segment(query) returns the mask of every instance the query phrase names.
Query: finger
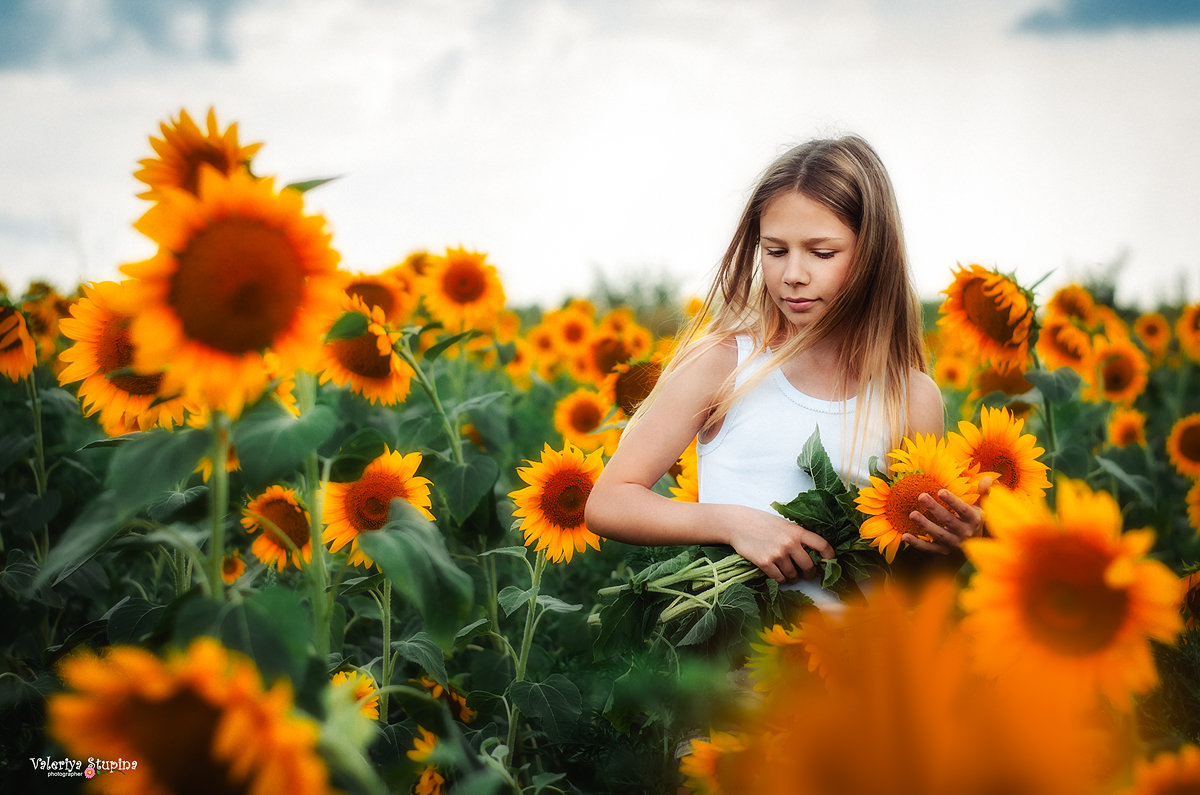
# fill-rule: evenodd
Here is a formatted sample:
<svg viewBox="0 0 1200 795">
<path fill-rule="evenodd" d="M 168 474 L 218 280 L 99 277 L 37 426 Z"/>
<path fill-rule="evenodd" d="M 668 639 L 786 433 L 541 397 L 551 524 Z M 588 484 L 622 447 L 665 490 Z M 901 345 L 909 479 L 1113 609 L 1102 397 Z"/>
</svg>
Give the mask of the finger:
<svg viewBox="0 0 1200 795">
<path fill-rule="evenodd" d="M 919 511 L 912 511 L 908 517 L 936 541 L 944 544 L 957 546 L 961 539 L 959 535 L 943 526 L 933 519 L 924 515 Z"/>
<path fill-rule="evenodd" d="M 981 496 L 987 495 L 992 485 L 996 481 L 991 476 L 981 478 L 978 485 L 978 491 Z"/>
<path fill-rule="evenodd" d="M 902 536 L 902 540 L 914 547 L 925 551 L 943 555 L 949 555 L 951 548 L 943 544 L 927 541 L 911 534 L 906 533 Z"/>
<path fill-rule="evenodd" d="M 808 548 L 817 552 L 823 559 L 832 559 L 836 557 L 835 551 L 831 544 L 824 538 L 815 534 L 811 534 L 813 538 L 811 542 L 807 544 Z"/>
<path fill-rule="evenodd" d="M 949 490 L 941 489 L 937 495 L 942 504 L 954 514 L 960 516 L 971 509 L 973 507 L 958 496 Z"/>
</svg>

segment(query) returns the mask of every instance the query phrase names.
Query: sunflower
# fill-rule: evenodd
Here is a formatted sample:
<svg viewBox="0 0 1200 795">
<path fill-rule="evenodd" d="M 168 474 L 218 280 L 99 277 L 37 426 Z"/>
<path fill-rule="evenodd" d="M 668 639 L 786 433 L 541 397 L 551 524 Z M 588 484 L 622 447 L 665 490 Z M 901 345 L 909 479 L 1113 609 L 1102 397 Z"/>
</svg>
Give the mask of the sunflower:
<svg viewBox="0 0 1200 795">
<path fill-rule="evenodd" d="M 1146 421 L 1146 415 L 1135 409 L 1124 406 L 1115 406 L 1107 426 L 1107 435 L 1108 443 L 1115 447 L 1124 447 L 1132 445 L 1146 445 L 1145 425 Z"/>
<path fill-rule="evenodd" d="M 334 674 L 331 680 L 331 685 L 340 690 L 348 691 L 347 695 L 358 707 L 363 716 L 374 721 L 380 718 L 378 688 L 372 676 L 364 671 L 356 669 L 351 671 L 340 671 Z"/>
<path fill-rule="evenodd" d="M 602 390 L 609 403 L 616 406 L 624 418 L 631 417 L 644 399 L 650 394 L 662 372 L 663 366 L 662 356 L 653 354 L 649 357 L 618 364 L 603 382 Z"/>
<path fill-rule="evenodd" d="M 601 449 L 608 455 L 614 450 L 619 439 L 619 431 L 605 426 L 606 419 L 612 410 L 611 404 L 598 392 L 587 387 L 580 387 L 557 402 L 554 414 L 554 427 L 568 441 L 586 451 Z"/>
<path fill-rule="evenodd" d="M 778 623 L 759 632 L 759 643 L 751 643 L 752 652 L 746 664 L 756 691 L 769 692 L 778 683 L 804 669 L 813 670 L 814 666 L 807 649 L 804 626 L 784 627 Z"/>
<path fill-rule="evenodd" d="M 1046 304 L 1047 312 L 1076 320 L 1083 328 L 1092 329 L 1100 322 L 1100 317 L 1094 297 L 1086 287 L 1078 284 L 1068 284 L 1055 291 Z"/>
<path fill-rule="evenodd" d="M 1195 413 L 1181 418 L 1174 423 L 1166 441 L 1166 447 L 1170 461 L 1180 473 L 1189 478 L 1200 478 L 1200 413 Z"/>
<path fill-rule="evenodd" d="M 1024 395 L 1034 389 L 1033 384 L 1026 378 L 1025 371 L 1018 368 L 1000 369 L 993 365 L 987 365 L 975 376 L 975 387 L 968 396 L 968 401 L 974 401 L 997 392 L 1011 397 Z"/>
<path fill-rule="evenodd" d="M 974 362 L 966 356 L 961 354 L 946 354 L 938 356 L 935 362 L 933 374 L 936 382 L 942 387 L 963 390 L 969 386 L 972 373 L 974 369 Z"/>
<path fill-rule="evenodd" d="M 414 371 L 411 366 L 400 358 L 393 346 L 402 337 L 402 332 L 390 330 L 386 325 L 385 311 L 376 305 L 368 307 L 360 297 L 347 297 L 343 305 L 344 312 L 361 314 L 366 320 L 366 330 L 363 334 L 350 338 L 333 339 L 326 341 L 322 349 L 322 364 L 319 379 L 320 383 L 331 382 L 338 386 L 346 386 L 372 403 L 391 405 L 401 402 L 408 396 Z"/>
<path fill-rule="evenodd" d="M 1196 479 L 1193 483 L 1186 494 L 1187 512 L 1192 527 L 1200 534 L 1200 479 Z"/>
<path fill-rule="evenodd" d="M 420 770 L 418 780 L 414 786 L 413 792 L 417 795 L 441 795 L 446 780 L 438 771 L 435 765 L 425 763 Z M 409 759 L 419 764 L 428 762 L 435 752 L 438 742 L 437 736 L 427 729 L 418 726 L 419 736 L 414 738 L 414 747 L 405 754 Z"/>
<path fill-rule="evenodd" d="M 244 574 L 246 566 L 239 550 L 234 550 L 231 554 L 227 554 L 222 557 L 221 568 L 221 576 L 223 581 L 227 584 L 232 585 Z"/>
<path fill-rule="evenodd" d="M 1182 614 L 1185 620 L 1185 628 L 1190 631 L 1200 628 L 1200 569 L 1183 576 L 1179 579 L 1180 593 L 1182 604 Z M 1192 490 L 1194 492 L 1198 490 L 1195 485 Z"/>
<path fill-rule="evenodd" d="M 166 189 L 181 189 L 194 194 L 198 193 L 201 169 L 208 166 L 225 175 L 237 172 L 247 172 L 251 158 L 262 147 L 261 143 L 239 145 L 237 123 L 232 123 L 222 134 L 216 121 L 215 109 L 210 107 L 206 120 L 206 132 L 201 130 L 184 109 L 180 111 L 179 119 L 170 123 L 159 123 L 163 138 L 150 137 L 150 143 L 159 157 L 140 160 L 141 169 L 133 175 L 150 188 L 138 197 L 153 200 L 161 198 Z"/>
<path fill-rule="evenodd" d="M 671 470 L 676 482 L 675 486 L 668 488 L 673 499 L 683 502 L 698 502 L 698 479 L 697 442 L 694 437 L 690 444 L 679 457 L 675 465 Z"/>
<path fill-rule="evenodd" d="M 432 319 L 439 321 L 449 330 L 456 333 L 468 329 L 489 330 L 504 307 L 505 299 L 503 287 L 494 266 L 486 262 L 486 254 L 468 251 L 464 248 L 448 249 L 444 256 L 435 258 L 418 280 L 417 288 Z"/>
<path fill-rule="evenodd" d="M 335 553 L 350 543 L 349 564 L 370 566 L 375 564 L 359 547 L 358 538 L 361 534 L 382 528 L 387 523 L 392 499 L 403 499 L 415 507 L 426 518 L 432 520 L 430 492 L 431 481 L 415 474 L 422 461 L 421 453 L 402 454 L 385 448 L 384 453 L 367 465 L 358 481 L 347 483 L 330 482 L 326 487 L 323 502 L 323 520 L 327 524 L 323 539 Z"/>
<path fill-rule="evenodd" d="M 571 372 L 579 381 L 599 386 L 620 365 L 648 352 L 649 345 L 635 347 L 634 342 L 631 338 L 613 333 L 597 331 L 592 337 L 585 349 L 572 360 Z"/>
<path fill-rule="evenodd" d="M 576 551 L 583 552 L 587 546 L 600 550 L 600 538 L 585 526 L 584 509 L 589 495 L 603 467 L 600 449 L 586 455 L 569 441 L 564 441 L 564 449 L 556 452 L 546 443 L 539 462 L 528 462 L 531 466 L 518 468 L 517 474 L 529 486 L 509 493 L 516 505 L 513 517 L 519 518 L 526 546 L 536 543 L 536 550 L 546 550 L 550 562 L 570 561 Z"/>
<path fill-rule="evenodd" d="M 1025 420 L 1017 418 L 1006 408 L 990 408 L 985 406 L 981 410 L 979 425 L 964 421 L 958 423 L 958 432 L 947 434 L 947 443 L 950 453 L 980 476 L 991 474 L 996 482 L 1012 490 L 1032 496 L 1042 496 L 1051 485 L 1046 476 L 1049 467 L 1036 459 L 1045 451 L 1036 445 L 1037 439 L 1033 434 L 1021 434 Z"/>
<path fill-rule="evenodd" d="M 511 357 L 502 367 L 515 386 L 522 388 L 528 388 L 531 384 L 531 373 L 535 365 L 532 347 L 525 337 L 517 337 L 511 341 L 512 351 Z"/>
<path fill-rule="evenodd" d="M 1193 744 L 1185 744 L 1176 752 L 1163 752 L 1148 760 L 1138 760 L 1134 769 L 1132 787 L 1122 791 L 1121 795 L 1183 795 L 1200 792 L 1200 746 Z"/>
<path fill-rule="evenodd" d="M 1090 381 L 1092 376 L 1090 361 L 1093 353 L 1092 337 L 1077 325 L 1075 320 L 1065 315 L 1049 313 L 1043 322 L 1036 348 L 1049 370 L 1068 366 Z"/>
<path fill-rule="evenodd" d="M 561 371 L 564 365 L 564 360 L 559 354 L 556 345 L 553 331 L 542 322 L 531 329 L 526 337 L 533 363 L 533 367 L 545 380 L 550 380 Z"/>
<path fill-rule="evenodd" d="M 269 566 L 273 565 L 281 572 L 289 563 L 299 568 L 301 559 L 306 563 L 311 561 L 311 541 L 309 512 L 301 505 L 295 489 L 273 485 L 251 500 L 243 510 L 241 523 L 248 533 L 263 531 L 254 541 L 251 551 L 260 561 Z"/>
<path fill-rule="evenodd" d="M 130 335 L 131 313 L 122 308 L 122 293 L 128 283 L 101 282 L 83 286 L 83 296 L 71 306 L 70 316 L 60 322 L 61 332 L 74 343 L 59 355 L 65 366 L 57 377 L 62 386 L 79 380 L 78 396 L 85 416 L 99 413 L 100 424 L 108 434 L 114 436 L 162 425 L 169 428 L 184 423 L 185 400 L 177 396 L 165 395 L 161 393 L 162 372 L 140 374 L 131 370 L 134 360 L 134 348 Z"/>
<path fill-rule="evenodd" d="M 769 697 L 756 702 L 739 737 L 744 749 L 723 759 L 720 782 L 728 792 L 780 795 L 798 792 L 826 795 L 1017 793 L 1024 795 L 1080 795 L 1099 791 L 1094 773 L 1097 742 L 1069 705 L 1047 697 L 1027 683 L 982 677 L 973 670 L 963 634 L 954 617 L 954 583 L 946 577 L 909 596 L 909 590 L 886 585 L 866 600 L 833 614 L 811 611 L 830 623 L 830 677 L 810 676 L 801 671 L 780 681 Z M 937 687 L 913 688 L 913 677 L 937 676 Z"/>
<path fill-rule="evenodd" d="M 926 515 L 927 509 L 916 500 L 920 494 L 927 493 L 945 507 L 937 493 L 945 488 L 968 504 L 974 504 L 978 498 L 964 467 L 948 449 L 946 439 L 938 439 L 929 434 L 902 440 L 902 447 L 892 450 L 888 456 L 894 460 L 889 469 L 893 474 L 887 481 L 874 475 L 870 477 L 871 485 L 861 490 L 855 499 L 860 511 L 868 516 L 860 528 L 860 535 L 883 553 L 888 563 L 893 561 L 906 533 L 929 540 L 924 530 L 910 517 L 914 510 Z"/>
<path fill-rule="evenodd" d="M 1134 323 L 1134 332 L 1143 344 L 1153 361 L 1159 362 L 1165 358 L 1169 348 L 1171 339 L 1171 332 L 1169 323 L 1163 314 L 1156 312 L 1140 314 Z"/>
<path fill-rule="evenodd" d="M 743 739 L 737 735 L 722 731 L 713 731 L 707 739 L 694 739 L 690 741 L 690 750 L 680 761 L 680 773 L 685 777 L 685 785 L 694 793 L 701 795 L 732 795 L 738 791 L 736 787 L 726 786 L 723 782 L 726 777 L 722 770 L 727 767 L 730 757 L 745 750 Z"/>
<path fill-rule="evenodd" d="M 365 273 L 347 274 L 342 288 L 347 296 L 361 299 L 365 306 L 379 308 L 387 322 L 393 325 L 399 325 L 407 320 L 415 308 L 418 300 L 411 281 L 406 281 L 395 271 L 388 271 L 378 275 Z"/>
<path fill-rule="evenodd" d="M 138 354 L 134 365 L 146 370 L 164 369 L 164 390 L 182 390 L 204 404 L 237 417 L 245 402 L 260 395 L 268 381 L 263 352 L 275 350 L 284 369 L 310 366 L 342 296 L 336 268 L 338 260 L 321 216 L 303 216 L 301 193 L 288 189 L 276 193 L 271 180 L 256 180 L 238 171 L 226 179 L 210 167 L 202 170 L 198 196 L 172 189 L 136 223 L 137 228 L 160 245 L 157 255 L 148 260 L 123 266 L 122 271 L 138 280 L 129 303 L 139 307 L 130 332 Z"/>
<path fill-rule="evenodd" d="M 1095 400 L 1106 400 L 1114 403 L 1129 404 L 1142 394 L 1148 382 L 1149 364 L 1144 353 L 1131 341 L 1125 338 L 1107 338 L 1101 337 L 1096 340 L 1092 361 L 1094 371 L 1093 386 L 1085 391 L 1086 396 Z"/>
<path fill-rule="evenodd" d="M 428 676 L 423 676 L 418 680 L 412 680 L 427 689 L 432 697 L 444 700 L 458 719 L 464 723 L 471 723 L 475 717 L 475 711 L 467 706 L 465 696 L 451 688 L 443 686 Z"/>
<path fill-rule="evenodd" d="M 1034 310 L 1026 294 L 1013 279 L 977 265 L 966 268 L 960 266 L 951 285 L 943 292 L 948 296 L 940 307 L 941 316 L 938 323 L 1002 369 L 1027 366 L 1029 340 L 1033 329 Z"/>
<path fill-rule="evenodd" d="M 50 732 L 72 757 L 137 760 L 136 774 L 104 776 L 106 791 L 116 793 L 179 792 L 264 792 L 321 793 L 330 791 L 326 767 L 317 751 L 318 728 L 315 722 L 294 713 L 291 687 L 282 680 L 265 690 L 255 664 L 209 638 L 200 638 L 162 660 L 141 647 L 111 646 L 102 657 L 87 651 L 67 658 L 60 666 L 61 678 L 70 690 L 50 697 L 47 707 Z"/>
<path fill-rule="evenodd" d="M 57 349 L 60 319 L 67 314 L 69 302 L 51 286 L 43 282 L 35 282 L 30 285 L 29 296 L 21 303 L 21 309 L 25 316 L 28 331 L 34 340 L 38 361 L 43 362 L 52 360 Z"/>
<path fill-rule="evenodd" d="M 1183 307 L 1175 327 L 1176 333 L 1183 351 L 1194 361 L 1200 362 L 1200 302 Z"/>
<path fill-rule="evenodd" d="M 0 304 L 0 372 L 14 382 L 29 376 L 37 362 L 37 355 L 35 343 L 28 329 L 25 317 L 22 313 L 13 307 Z"/>
<path fill-rule="evenodd" d="M 1057 518 L 1043 500 L 1021 496 L 995 486 L 983 503 L 991 537 L 965 540 L 964 552 L 976 570 L 961 600 L 981 663 L 998 672 L 1013 669 L 1039 674 L 1053 687 L 1103 693 L 1114 705 L 1129 705 L 1131 692 L 1145 692 L 1158 681 L 1149 640 L 1171 643 L 1181 627 L 1178 579 L 1164 564 L 1145 556 L 1154 542 L 1152 530 L 1122 531 L 1120 506 L 1106 492 L 1093 492 L 1081 481 L 1062 480 L 1057 487 Z"/>
<path fill-rule="evenodd" d="M 583 351 L 589 343 L 594 330 L 594 319 L 588 307 L 575 303 L 562 308 L 548 312 L 544 315 L 541 322 L 545 325 L 553 340 L 555 348 L 564 355 L 568 356 Z"/>
</svg>

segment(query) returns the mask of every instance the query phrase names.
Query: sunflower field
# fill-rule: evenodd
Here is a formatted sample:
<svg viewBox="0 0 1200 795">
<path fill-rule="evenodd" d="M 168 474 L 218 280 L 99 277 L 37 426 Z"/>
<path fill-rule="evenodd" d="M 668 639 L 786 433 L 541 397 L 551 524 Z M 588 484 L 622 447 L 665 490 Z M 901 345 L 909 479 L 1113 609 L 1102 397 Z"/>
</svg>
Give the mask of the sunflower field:
<svg viewBox="0 0 1200 795">
<path fill-rule="evenodd" d="M 828 537 L 839 555 L 821 563 L 822 584 L 845 600 L 839 609 L 817 609 L 725 547 L 641 548 L 603 540 L 585 527 L 584 505 L 627 420 L 670 358 L 678 330 L 702 308 L 671 294 L 579 297 L 556 307 L 508 307 L 499 270 L 479 251 L 413 252 L 375 273 L 345 269 L 323 218 L 304 207 L 320 181 L 286 183 L 253 171 L 257 150 L 210 110 L 201 125 L 184 112 L 162 124 L 137 172 L 146 209 L 134 227 L 157 247 L 150 259 L 121 266 L 122 281 L 0 288 L 0 791 L 151 793 L 887 793 L 1200 793 L 1200 301 L 1181 299 L 1145 313 L 1123 306 L 1105 283 L 1066 285 L 1047 295 L 980 264 L 948 269 L 944 295 L 927 305 L 928 354 L 947 407 L 946 436 L 904 439 L 862 488 L 842 484 L 816 436 L 796 456 L 818 487 L 775 504 L 778 512 Z M 920 494 L 945 491 L 983 508 L 986 535 L 966 542 L 961 556 L 930 556 L 904 544 Z M 670 499 L 696 500 L 694 445 L 655 488 Z"/>
</svg>

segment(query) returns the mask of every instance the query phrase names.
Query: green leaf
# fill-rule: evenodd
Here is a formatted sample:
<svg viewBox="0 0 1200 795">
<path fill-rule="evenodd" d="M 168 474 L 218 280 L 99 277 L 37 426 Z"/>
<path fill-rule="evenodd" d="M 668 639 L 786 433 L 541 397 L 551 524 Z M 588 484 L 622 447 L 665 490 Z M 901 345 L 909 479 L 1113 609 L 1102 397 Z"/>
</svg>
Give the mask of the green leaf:
<svg viewBox="0 0 1200 795">
<path fill-rule="evenodd" d="M 701 557 L 699 547 L 691 547 L 670 558 L 651 565 L 632 576 L 631 583 L 645 583 L 677 572 Z"/>
<path fill-rule="evenodd" d="M 814 430 L 812 434 L 806 442 L 797 460 L 797 465 L 812 477 L 816 488 L 836 494 L 844 492 L 846 488 L 834 467 L 820 440 L 819 428 Z"/>
<path fill-rule="evenodd" d="M 15 462 L 22 459 L 34 446 L 35 438 L 34 434 L 23 435 L 11 432 L 0 439 L 0 472 L 4 471 Z"/>
<path fill-rule="evenodd" d="M 1025 378 L 1038 389 L 1047 403 L 1056 404 L 1069 402 L 1077 396 L 1082 380 L 1078 373 L 1068 366 L 1051 371 L 1034 369 L 1025 373 Z"/>
<path fill-rule="evenodd" d="M 143 642 L 152 635 L 165 608 L 141 598 L 132 598 L 126 597 L 106 613 L 104 617 L 108 619 L 107 632 L 109 642 L 113 644 L 135 644 Z"/>
<path fill-rule="evenodd" d="M 379 567 L 392 583 L 394 588 L 408 599 L 422 615 L 426 630 L 444 651 L 452 648 L 456 632 L 469 614 L 473 596 L 473 584 L 469 576 L 455 565 L 447 550 L 445 541 L 436 525 L 423 517 L 415 507 L 400 498 L 392 501 L 389 522 L 379 530 L 361 534 L 358 539 L 361 548 Z"/>
<path fill-rule="evenodd" d="M 284 187 L 304 193 L 341 178 L 339 177 L 327 177 L 325 178 L 316 178 L 289 183 Z"/>
<path fill-rule="evenodd" d="M 494 458 L 476 453 L 467 453 L 466 459 L 462 465 L 446 460 L 433 460 L 429 468 L 429 477 L 442 493 L 452 517 L 456 523 L 461 525 L 470 516 L 484 496 L 490 493 L 499 476 L 499 464 Z"/>
<path fill-rule="evenodd" d="M 165 522 L 182 510 L 202 502 L 208 494 L 209 490 L 207 486 L 195 486 L 181 490 L 171 489 L 161 495 L 150 503 L 147 508 L 147 517 L 156 522 Z"/>
<path fill-rule="evenodd" d="M 469 340 L 484 335 L 482 331 L 474 329 L 444 337 L 424 352 L 423 356 L 428 361 L 432 361 L 438 358 L 447 349 L 461 341 Z"/>
<path fill-rule="evenodd" d="M 343 313 L 331 326 L 325 337 L 326 342 L 337 340 L 358 338 L 368 332 L 369 320 L 367 316 L 357 311 Z"/>
<path fill-rule="evenodd" d="M 392 647 L 401 657 L 417 664 L 436 681 L 445 688 L 448 681 L 445 663 L 445 656 L 441 649 L 426 632 L 421 631 L 406 639 L 393 642 Z"/>
<path fill-rule="evenodd" d="M 336 482 L 351 482 L 359 479 L 367 465 L 383 454 L 387 445 L 387 440 L 379 430 L 373 427 L 364 427 L 357 430 L 342 442 L 332 458 L 330 479 Z"/>
<path fill-rule="evenodd" d="M 211 447 L 211 436 L 207 429 L 185 429 L 172 431 L 157 429 L 123 437 L 128 440 L 116 447 L 109 465 L 105 486 L 113 495 L 114 506 L 121 516 L 128 516 L 145 506 L 161 494 L 173 488 L 192 473 Z"/>
<path fill-rule="evenodd" d="M 549 612 L 567 613 L 576 612 L 582 610 L 583 605 L 579 604 L 569 603 L 555 597 L 543 594 L 537 596 L 536 600 L 539 605 Z"/>
<path fill-rule="evenodd" d="M 449 409 L 450 415 L 456 417 L 488 406 L 500 399 L 505 397 L 509 394 L 504 391 L 496 391 L 474 396 L 456 405 Z"/>
<path fill-rule="evenodd" d="M 317 405 L 297 418 L 286 408 L 273 399 L 265 399 L 260 401 L 240 418 L 233 428 L 233 443 L 236 448 L 244 477 L 252 489 L 262 488 L 294 471 L 309 453 L 317 449 L 332 433 L 338 422 L 335 412 L 326 405 Z"/>
<path fill-rule="evenodd" d="M 539 588 L 535 587 L 527 589 L 522 589 L 516 586 L 508 585 L 497 594 L 497 603 L 504 611 L 506 617 L 512 615 L 515 611 L 528 604 L 529 600 L 538 593 Z"/>
<path fill-rule="evenodd" d="M 578 686 L 561 674 L 553 674 L 542 682 L 513 682 L 509 689 L 509 695 L 513 703 L 526 715 L 540 720 L 543 729 L 552 737 L 560 736 L 582 713 L 582 699 Z"/>
<path fill-rule="evenodd" d="M 105 491 L 85 508 L 66 530 L 62 537 L 51 549 L 34 582 L 34 589 L 38 588 L 52 580 L 57 585 L 89 560 L 112 538 L 122 529 L 124 516 L 118 508 L 116 495 L 110 491 Z"/>
<path fill-rule="evenodd" d="M 602 608 L 599 613 L 599 628 L 593 646 L 593 654 L 597 659 L 611 657 L 640 647 L 655 625 L 669 597 L 663 594 L 641 594 L 631 591 L 622 591 L 612 603 Z"/>
<path fill-rule="evenodd" d="M 1104 456 L 1096 455 L 1094 461 L 1102 470 L 1113 477 L 1136 493 L 1141 500 L 1148 505 L 1154 505 L 1153 484 L 1146 477 L 1129 473 L 1115 461 Z"/>
<path fill-rule="evenodd" d="M 527 548 L 523 546 L 506 546 L 487 550 L 483 552 L 479 553 L 478 557 L 486 557 L 494 555 L 498 555 L 528 559 L 528 555 Z"/>
</svg>

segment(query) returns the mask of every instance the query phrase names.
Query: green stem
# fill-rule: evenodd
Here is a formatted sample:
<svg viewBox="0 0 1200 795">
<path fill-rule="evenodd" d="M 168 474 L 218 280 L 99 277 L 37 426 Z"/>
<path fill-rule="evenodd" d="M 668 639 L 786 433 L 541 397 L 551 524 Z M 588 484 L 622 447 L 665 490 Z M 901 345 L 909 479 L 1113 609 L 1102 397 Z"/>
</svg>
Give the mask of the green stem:
<svg viewBox="0 0 1200 795">
<path fill-rule="evenodd" d="M 329 588 L 329 569 L 323 533 L 322 477 L 319 468 L 318 454 L 315 449 L 309 451 L 305 460 L 304 483 L 304 498 L 309 511 L 309 527 L 310 563 L 305 567 L 308 575 L 313 623 L 313 643 L 315 653 L 322 665 L 327 665 L 330 647 L 330 630 L 332 611 L 332 594 Z M 314 408 L 316 401 L 316 379 L 311 373 L 296 371 L 295 378 L 297 405 L 301 414 Z"/>
<path fill-rule="evenodd" d="M 391 633 L 392 613 L 391 609 L 392 595 L 392 583 L 386 576 L 383 582 L 381 606 L 382 632 L 382 681 L 385 688 L 380 694 L 380 715 L 383 721 L 387 723 L 389 693 L 386 689 L 391 683 L 392 676 L 395 659 L 391 647 Z"/>
<path fill-rule="evenodd" d="M 495 556 L 487 556 L 482 563 L 485 576 L 487 600 L 486 607 L 492 632 L 493 645 L 497 651 L 503 651 L 502 646 L 497 638 L 501 638 L 499 623 L 498 592 L 498 577 L 496 569 Z"/>
<path fill-rule="evenodd" d="M 526 620 L 519 653 L 516 662 L 514 683 L 524 682 L 528 659 L 532 644 L 537 615 L 537 598 L 540 588 L 540 581 L 547 561 L 545 549 L 538 552 L 532 575 L 531 586 L 531 595 L 529 599 Z M 508 757 L 510 765 L 516 754 L 517 729 L 520 715 L 519 708 L 513 705 L 507 739 Z"/>
<path fill-rule="evenodd" d="M 1058 443 L 1053 408 L 1051 404 L 1043 393 L 1042 398 L 1042 406 L 1047 438 L 1046 443 L 1046 451 L 1051 458 L 1058 452 Z M 1035 351 L 1032 356 L 1033 369 L 1045 371 L 1046 369 L 1037 353 Z"/>
<path fill-rule="evenodd" d="M 406 340 L 402 338 L 394 344 L 394 349 L 410 366 L 414 372 L 414 377 L 429 398 L 442 423 L 443 429 L 449 440 L 452 456 L 455 463 L 461 466 L 464 462 L 461 434 L 455 424 L 451 422 L 449 417 L 438 395 L 434 382 L 423 370 L 410 349 Z"/>
<path fill-rule="evenodd" d="M 27 376 L 26 381 L 33 418 L 35 459 L 34 464 L 35 485 L 37 494 L 39 498 L 43 497 L 47 488 L 47 478 L 45 462 L 44 445 L 40 398 L 36 382 L 36 370 Z M 36 560 L 39 564 L 43 562 L 49 550 L 49 533 L 48 524 L 44 522 L 42 526 L 42 536 L 41 545 L 34 539 L 34 551 Z M 0 552 L 4 549 L 0 540 Z"/>
<path fill-rule="evenodd" d="M 217 410 L 212 416 L 210 427 L 213 435 L 211 456 L 212 469 L 210 489 L 210 505 L 211 533 L 209 555 L 208 587 L 209 595 L 222 602 L 226 593 L 222 576 L 222 561 L 225 549 L 224 528 L 229 495 L 229 480 L 227 468 L 230 423 L 227 415 Z"/>
</svg>

